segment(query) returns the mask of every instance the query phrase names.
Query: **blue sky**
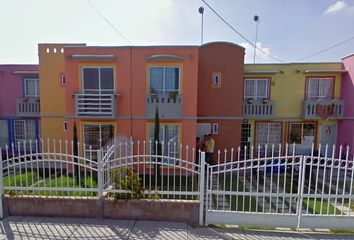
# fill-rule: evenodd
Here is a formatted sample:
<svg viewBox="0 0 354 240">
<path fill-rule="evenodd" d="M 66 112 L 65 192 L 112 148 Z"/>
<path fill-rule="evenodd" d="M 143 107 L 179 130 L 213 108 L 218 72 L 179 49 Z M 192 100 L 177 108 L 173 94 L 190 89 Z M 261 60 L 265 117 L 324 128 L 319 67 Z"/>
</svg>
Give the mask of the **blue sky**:
<svg viewBox="0 0 354 240">
<path fill-rule="evenodd" d="M 286 62 L 294 62 L 306 56 L 324 49 L 337 43 L 354 36 L 354 0 L 225 0 L 205 0 L 233 26 L 253 43 L 255 38 L 255 23 L 252 18 L 256 14 L 260 16 L 258 39 L 257 45 L 266 52 Z M 1 11 L 0 18 L 0 28 L 2 32 L 0 39 L 0 64 L 17 63 L 38 63 L 37 48 L 37 43 L 86 43 L 90 45 L 131 45 L 118 34 L 103 18 L 99 16 L 86 0 L 0 0 Z M 253 50 L 251 45 L 247 43 L 222 22 L 199 0 L 90 0 L 107 19 L 135 45 L 200 45 L 201 16 L 198 12 L 199 6 L 205 6 L 204 19 L 204 42 L 217 41 L 230 41 L 246 47 L 246 63 L 253 60 Z M 303 60 L 304 62 L 323 61 L 340 61 L 341 57 L 354 52 L 354 39 L 344 44 L 319 55 Z M 258 52 L 256 62 L 275 62 L 270 58 Z"/>
</svg>

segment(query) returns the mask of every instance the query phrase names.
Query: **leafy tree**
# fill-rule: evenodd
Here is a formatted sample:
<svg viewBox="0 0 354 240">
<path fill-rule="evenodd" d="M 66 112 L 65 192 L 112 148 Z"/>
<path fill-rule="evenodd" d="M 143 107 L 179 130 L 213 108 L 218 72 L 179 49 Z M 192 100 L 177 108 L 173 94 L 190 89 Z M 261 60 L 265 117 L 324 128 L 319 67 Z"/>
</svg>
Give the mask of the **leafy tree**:
<svg viewBox="0 0 354 240">
<path fill-rule="evenodd" d="M 156 107 L 155 113 L 154 130 L 154 136 L 153 147 L 153 151 L 155 155 L 161 155 L 162 153 L 162 148 L 161 143 L 159 138 L 160 132 L 160 124 L 159 111 L 157 105 Z M 154 173 L 158 175 L 156 177 L 158 182 L 160 182 L 161 176 L 161 168 L 160 164 L 155 164 L 154 167 L 155 165 Z M 161 158 L 156 158 L 155 161 L 161 162 Z M 156 144 L 157 142 L 157 146 Z"/>
</svg>

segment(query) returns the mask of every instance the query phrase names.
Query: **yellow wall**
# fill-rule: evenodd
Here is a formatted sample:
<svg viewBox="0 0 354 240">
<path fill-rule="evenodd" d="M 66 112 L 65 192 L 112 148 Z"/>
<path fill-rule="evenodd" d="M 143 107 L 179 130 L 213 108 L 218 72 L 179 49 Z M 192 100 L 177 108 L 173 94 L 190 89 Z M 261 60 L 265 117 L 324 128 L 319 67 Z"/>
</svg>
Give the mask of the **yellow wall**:
<svg viewBox="0 0 354 240">
<path fill-rule="evenodd" d="M 64 45 L 54 44 L 39 44 L 39 71 L 40 91 L 41 113 L 41 132 L 43 138 L 60 139 L 65 139 L 66 137 L 63 128 L 64 115 L 66 115 L 65 90 L 61 85 L 61 73 L 64 72 L 65 66 L 64 68 L 65 61 L 64 54 L 61 52 Z"/>
<path fill-rule="evenodd" d="M 245 78 L 267 77 L 271 79 L 270 98 L 275 101 L 275 118 L 282 118 L 297 119 L 302 118 L 302 107 L 305 96 L 305 90 L 306 78 L 315 76 L 334 77 L 335 86 L 334 87 L 334 98 L 340 98 L 340 90 L 341 74 L 337 73 L 305 74 L 304 71 L 309 70 L 338 70 L 342 68 L 341 63 L 305 63 L 301 64 L 245 64 Z M 273 74 L 247 74 L 248 71 L 279 71 L 279 73 Z"/>
</svg>

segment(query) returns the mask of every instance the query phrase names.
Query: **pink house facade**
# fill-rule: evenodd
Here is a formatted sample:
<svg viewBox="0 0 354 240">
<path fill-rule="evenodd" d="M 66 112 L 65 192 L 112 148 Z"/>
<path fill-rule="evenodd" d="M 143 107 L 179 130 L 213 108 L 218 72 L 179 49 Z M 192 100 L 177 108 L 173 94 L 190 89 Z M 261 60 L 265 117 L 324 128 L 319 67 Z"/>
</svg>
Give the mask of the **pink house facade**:
<svg viewBox="0 0 354 240">
<path fill-rule="evenodd" d="M 5 149 L 6 145 L 10 145 L 12 142 L 16 143 L 21 142 L 23 146 L 23 140 L 33 140 L 33 141 L 39 137 L 39 122 L 40 113 L 39 90 L 38 65 L 0 65 L 0 133 L 0 148 Z M 17 145 L 15 150 L 20 150 Z M 31 146 L 34 147 L 34 142 Z"/>
<path fill-rule="evenodd" d="M 354 147 L 354 54 L 350 55 L 342 59 L 343 68 L 347 70 L 342 76 L 341 95 L 342 99 L 345 101 L 345 105 L 344 119 L 339 122 L 338 129 L 337 144 L 344 146 L 350 146 L 351 148 L 349 153 L 352 156 L 354 152 L 353 145 Z"/>
</svg>

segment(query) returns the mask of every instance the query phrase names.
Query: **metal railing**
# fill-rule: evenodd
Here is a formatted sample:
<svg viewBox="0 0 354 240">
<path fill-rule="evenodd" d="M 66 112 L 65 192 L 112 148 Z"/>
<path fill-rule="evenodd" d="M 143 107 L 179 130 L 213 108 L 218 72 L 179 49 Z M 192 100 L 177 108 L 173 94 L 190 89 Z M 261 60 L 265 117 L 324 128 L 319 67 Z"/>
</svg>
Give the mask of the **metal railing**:
<svg viewBox="0 0 354 240">
<path fill-rule="evenodd" d="M 274 146 L 252 147 L 250 151 L 251 155 L 241 159 L 241 149 L 221 152 L 217 153 L 217 164 L 208 167 L 207 192 L 207 223 L 214 224 L 228 224 L 285 227 L 334 228 L 352 228 L 354 220 L 354 187 L 353 183 L 354 177 L 353 162 L 349 155 L 349 148 L 324 146 L 319 145 L 316 149 L 312 144 L 312 150 L 310 155 L 295 155 L 296 149 L 295 145 L 279 146 L 276 151 Z"/>
<path fill-rule="evenodd" d="M 247 100 L 243 103 L 242 107 L 243 117 L 246 119 L 273 119 L 275 114 L 275 102 L 272 100 Z"/>
<path fill-rule="evenodd" d="M 160 93 L 158 94 L 151 94 L 146 96 L 146 114 L 148 118 L 154 118 L 155 116 L 156 107 L 158 107 L 160 116 L 160 118 L 165 119 L 177 119 L 182 117 L 183 103 L 183 99 L 182 95 L 178 94 L 170 94 L 168 93 L 164 94 Z"/>
<path fill-rule="evenodd" d="M 214 155 L 214 165 L 205 165 L 205 153 L 189 147 L 178 145 L 178 156 L 176 156 L 175 146 L 164 147 L 165 143 L 125 140 L 115 141 L 101 149 L 95 150 L 79 142 L 74 149 L 74 142 L 49 140 L 45 141 L 41 139 L 33 144 L 24 142 L 15 144 L 21 151 L 16 154 L 14 144 L 5 148 L 4 154 L 0 156 L 0 192 L 11 195 L 62 196 L 127 199 L 141 198 L 195 200 L 199 200 L 200 212 L 199 223 L 204 224 L 204 208 L 206 213 L 205 222 L 211 224 L 228 224 L 287 227 L 334 228 L 352 228 L 354 219 L 354 166 L 348 147 L 312 145 L 309 155 L 297 155 L 296 144 L 281 146 L 261 146 L 218 151 Z M 207 153 L 207 161 L 212 163 L 212 157 Z M 97 156 L 97 160 L 92 160 L 92 152 Z M 90 149 L 88 156 L 85 149 Z"/>
<path fill-rule="evenodd" d="M 115 94 L 100 94 L 82 93 L 80 94 L 75 94 L 75 100 L 76 116 L 81 117 L 115 117 L 116 103 Z"/>
<path fill-rule="evenodd" d="M 171 155 L 172 147 L 161 148 L 169 151 L 157 152 L 158 146 L 163 143 L 142 142 L 129 140 L 112 141 L 112 145 L 108 145 L 101 149 L 95 150 L 90 146 L 78 143 L 75 147 L 73 142 L 41 139 L 37 141 L 21 142 L 4 147 L 4 154 L 0 156 L 0 192 L 6 194 L 15 195 L 94 197 L 94 198 L 109 197 L 120 199 L 141 198 L 166 199 L 197 200 L 201 194 L 199 185 L 202 170 L 196 161 L 196 152 L 194 148 L 178 146 L 180 155 L 176 156 Z"/>
<path fill-rule="evenodd" d="M 17 109 L 17 115 L 20 116 L 36 117 L 40 116 L 40 103 L 39 98 L 19 98 L 21 99 L 17 99 L 16 107 Z"/>
<path fill-rule="evenodd" d="M 342 100 L 332 99 L 334 100 L 304 100 L 303 105 L 303 117 L 306 119 L 342 119 L 344 116 L 344 101 Z"/>
</svg>

